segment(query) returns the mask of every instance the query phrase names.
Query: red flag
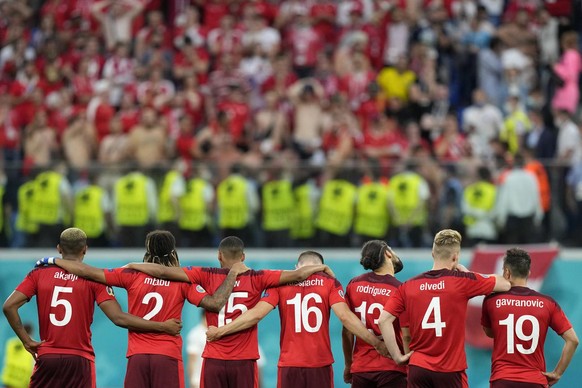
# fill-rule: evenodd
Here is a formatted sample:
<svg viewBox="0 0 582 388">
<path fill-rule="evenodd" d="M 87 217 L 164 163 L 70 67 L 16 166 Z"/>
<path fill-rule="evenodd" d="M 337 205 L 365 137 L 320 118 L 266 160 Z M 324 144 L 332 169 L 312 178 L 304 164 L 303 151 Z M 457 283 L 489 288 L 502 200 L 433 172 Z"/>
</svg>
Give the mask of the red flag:
<svg viewBox="0 0 582 388">
<path fill-rule="evenodd" d="M 531 274 L 528 280 L 528 286 L 537 291 L 541 288 L 544 279 L 552 263 L 559 253 L 558 247 L 554 245 L 532 245 L 521 247 L 529 253 L 532 260 L 531 267 Z M 511 246 L 487 246 L 476 248 L 469 269 L 471 271 L 486 274 L 502 274 L 503 258 L 506 251 Z M 469 345 L 479 348 L 491 349 L 493 346 L 493 340 L 484 334 L 481 324 L 481 312 L 482 302 L 484 297 L 475 297 L 469 301 L 466 324 L 466 340 Z"/>
</svg>

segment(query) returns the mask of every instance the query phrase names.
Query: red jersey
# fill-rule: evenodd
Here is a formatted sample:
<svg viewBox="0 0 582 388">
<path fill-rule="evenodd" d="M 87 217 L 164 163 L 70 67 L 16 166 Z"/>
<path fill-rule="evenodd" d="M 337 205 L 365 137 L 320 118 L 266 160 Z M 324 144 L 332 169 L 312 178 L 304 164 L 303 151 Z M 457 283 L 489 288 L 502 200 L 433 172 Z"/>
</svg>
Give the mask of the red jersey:
<svg viewBox="0 0 582 388">
<path fill-rule="evenodd" d="M 172 318 L 180 320 L 185 299 L 197 306 L 207 294 L 201 286 L 180 282 L 173 282 L 155 278 L 131 269 L 121 268 L 103 270 L 107 284 L 126 289 L 128 294 L 128 309 L 129 313 L 147 320 L 162 322 Z M 182 336 L 175 336 L 163 333 L 146 333 L 129 331 L 127 357 L 137 354 L 159 354 L 182 360 Z"/>
<path fill-rule="evenodd" d="M 462 272 L 443 269 L 428 271 L 403 283 L 388 300 L 383 309 L 397 317 L 406 310 L 408 315 L 411 338 L 410 349 L 414 351 L 410 360 L 410 365 L 415 365 L 436 372 L 453 372 L 464 371 L 467 367 L 464 347 L 465 333 L 465 321 L 468 299 L 478 295 L 486 295 L 492 292 L 495 285 L 495 278 L 471 272 Z"/>
<path fill-rule="evenodd" d="M 250 270 L 238 276 L 231 294 L 225 306 L 217 313 L 206 311 L 206 318 L 208 326 L 221 327 L 235 319 L 243 313 L 257 304 L 263 291 L 268 288 L 279 286 L 280 279 L 282 271 L 264 270 L 258 271 Z M 207 343 L 201 357 L 225 360 L 254 360 L 259 359 L 258 346 L 257 325 L 233 335 L 227 336 L 217 341 Z M 228 275 L 229 269 L 190 267 L 185 267 L 184 270 L 190 280 L 194 284 L 199 284 L 212 294 L 216 291 Z"/>
<path fill-rule="evenodd" d="M 16 290 L 26 295 L 29 299 L 36 295 L 39 321 L 40 338 L 43 342 L 38 351 L 39 356 L 47 354 L 65 354 L 81 356 L 93 361 L 95 357 L 91 341 L 91 334 L 90 327 L 92 323 L 95 303 L 100 304 L 106 301 L 115 299 L 111 289 L 103 285 L 81 278 L 55 266 L 33 269 L 19 285 Z"/>
<path fill-rule="evenodd" d="M 361 319 L 362 323 L 373 333 L 377 336 L 381 336 L 378 321 L 384 305 L 402 283 L 391 275 L 379 275 L 372 272 L 368 272 L 352 279 L 346 287 L 346 301 L 352 312 Z M 392 359 L 381 356 L 371 345 L 356 337 L 351 368 L 352 373 L 383 371 L 395 371 L 406 373 L 406 365 L 399 366 Z M 399 348 L 403 351 L 400 325 L 398 318 L 394 323 L 394 328 Z"/>
<path fill-rule="evenodd" d="M 329 327 L 330 309 L 332 305 L 344 301 L 344 295 L 343 288 L 337 280 L 324 273 L 318 273 L 312 275 L 303 281 L 267 290 L 263 296 L 262 300 L 279 309 L 281 328 L 279 367 L 296 367 L 311 368 L 331 365 L 334 361 L 330 344 Z"/>
<path fill-rule="evenodd" d="M 526 287 L 513 287 L 508 292 L 496 293 L 486 297 L 483 303 L 482 318 L 482 326 L 492 329 L 494 337 L 494 347 L 492 355 L 492 365 L 491 382 L 500 379 L 546 385 L 548 379 L 540 373 L 546 371 L 544 352 L 544 344 L 549 326 L 560 335 L 573 327 L 558 304 L 550 297 L 539 293 Z"/>
</svg>

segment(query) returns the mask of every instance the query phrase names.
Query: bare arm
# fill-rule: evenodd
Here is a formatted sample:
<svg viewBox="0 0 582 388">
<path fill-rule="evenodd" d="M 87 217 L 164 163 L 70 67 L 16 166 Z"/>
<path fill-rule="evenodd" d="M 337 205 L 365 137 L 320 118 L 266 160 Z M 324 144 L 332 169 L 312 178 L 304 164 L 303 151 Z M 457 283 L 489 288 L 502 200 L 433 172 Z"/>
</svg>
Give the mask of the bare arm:
<svg viewBox="0 0 582 388">
<path fill-rule="evenodd" d="M 206 310 L 218 313 L 226 303 L 231 293 L 238 275 L 249 270 L 244 263 L 240 262 L 233 265 L 230 270 L 226 278 L 213 295 L 204 296 L 199 306 Z"/>
<path fill-rule="evenodd" d="M 497 292 L 508 291 L 510 290 L 511 286 L 510 282 L 502 276 L 500 275 L 492 275 L 494 274 L 488 276 L 494 276 L 496 280 L 493 292 Z"/>
<path fill-rule="evenodd" d="M 307 265 L 292 271 L 283 271 L 281 275 L 279 285 L 302 281 L 311 275 L 317 272 L 325 272 L 331 276 L 336 277 L 331 270 L 327 265 Z"/>
<path fill-rule="evenodd" d="M 21 341 L 28 352 L 32 354 L 35 359 L 38 348 L 42 342 L 34 341 L 26 331 L 23 325 L 18 312 L 19 308 L 29 301 L 28 297 L 24 294 L 15 290 L 7 299 L 4 303 L 3 308 L 3 312 L 7 320 L 15 333 Z"/>
<path fill-rule="evenodd" d="M 158 264 L 146 263 L 128 263 L 125 267 L 139 271 L 147 274 L 153 277 L 175 281 L 187 282 L 190 283 L 189 278 L 181 267 L 169 267 Z"/>
<path fill-rule="evenodd" d="M 542 372 L 548 379 L 548 384 L 551 386 L 557 383 L 567 368 L 570 363 L 572 359 L 579 342 L 578 338 L 573 328 L 571 328 L 565 332 L 561 335 L 565 342 L 562 351 L 560 358 L 556 366 L 552 372 Z"/>
<path fill-rule="evenodd" d="M 397 343 L 393 323 L 396 317 L 384 310 L 383 310 L 380 316 L 378 324 L 387 347 L 390 354 L 393 359 L 396 363 L 401 364 L 405 363 L 410 357 L 411 353 L 407 353 L 407 354 L 403 356 Z"/>
<path fill-rule="evenodd" d="M 382 341 L 366 328 L 364 324 L 352 313 L 345 302 L 340 302 L 332 305 L 331 308 L 342 323 L 344 327 L 356 336 L 372 346 L 383 356 L 387 356 L 388 354 L 386 347 Z"/>
<path fill-rule="evenodd" d="M 354 335 L 344 327 L 342 329 L 342 348 L 344 356 L 344 382 L 349 384 L 352 380 L 351 370 L 354 342 Z"/>
<path fill-rule="evenodd" d="M 411 338 L 410 329 L 407 327 L 401 327 L 402 333 L 403 348 L 405 353 L 410 353 L 410 346 Z"/>
<path fill-rule="evenodd" d="M 176 319 L 171 319 L 164 322 L 161 322 L 146 320 L 127 313 L 123 312 L 119 304 L 115 299 L 110 299 L 98 305 L 108 318 L 117 326 L 129 329 L 129 330 L 139 332 L 155 332 L 166 333 L 172 335 L 179 335 L 183 323 Z"/>
<path fill-rule="evenodd" d="M 65 260 L 60 258 L 55 258 L 54 264 L 72 274 L 76 275 L 80 277 L 104 284 L 107 284 L 106 281 L 105 275 L 102 269 L 90 266 L 81 262 L 69 260 Z"/>
<path fill-rule="evenodd" d="M 270 304 L 264 301 L 260 301 L 257 305 L 226 325 L 219 328 L 210 326 L 207 332 L 207 341 L 213 341 L 218 340 L 223 337 L 246 329 L 254 326 L 271 311 L 275 308 Z"/>
</svg>

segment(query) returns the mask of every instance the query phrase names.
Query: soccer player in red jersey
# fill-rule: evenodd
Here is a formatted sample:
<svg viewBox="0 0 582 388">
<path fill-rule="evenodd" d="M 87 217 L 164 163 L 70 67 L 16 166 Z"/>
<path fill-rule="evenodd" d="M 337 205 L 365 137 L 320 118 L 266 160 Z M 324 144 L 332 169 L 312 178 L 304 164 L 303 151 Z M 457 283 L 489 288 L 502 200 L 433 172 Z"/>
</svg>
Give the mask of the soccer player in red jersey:
<svg viewBox="0 0 582 388">
<path fill-rule="evenodd" d="M 369 331 L 377 336 L 381 335 L 378 325 L 378 319 L 386 302 L 401 284 L 393 275 L 402 270 L 403 266 L 401 260 L 385 242 L 380 240 L 371 240 L 363 245 L 360 263 L 365 269 L 370 271 L 352 279 L 346 287 L 346 301 L 351 311 L 358 315 Z M 344 328 L 342 333 L 345 364 L 344 381 L 352 384 L 352 388 L 407 388 L 406 367 L 395 363 L 392 359 L 380 356 L 369 344 L 359 339 L 354 339 L 353 334 Z M 399 347 L 404 350 L 401 337 L 399 320 L 394 320 L 394 328 Z"/>
<path fill-rule="evenodd" d="M 116 325 L 134 330 L 166 332 L 171 335 L 178 335 L 182 324 L 174 318 L 164 323 L 144 320 L 122 312 L 110 288 L 78 277 L 57 267 L 43 267 L 32 270 L 4 303 L 3 310 L 9 323 L 26 348 L 37 360 L 30 384 L 31 388 L 92 387 L 96 386 L 94 361 L 95 357 L 91 342 L 90 326 L 92 322 L 95 302 Z M 85 232 L 76 228 L 69 228 L 62 232 L 57 248 L 65 262 L 82 262 L 87 249 Z M 23 327 L 18 310 L 34 296 L 38 297 L 37 302 L 41 342 L 33 341 Z"/>
<path fill-rule="evenodd" d="M 75 275 L 108 285 L 125 288 L 128 292 L 129 312 L 146 320 L 160 321 L 172 318 L 180 319 L 185 300 L 209 311 L 218 312 L 223 307 L 233 288 L 237 275 L 249 269 L 242 263 L 235 264 L 211 297 L 201 286 L 153 278 L 141 272 L 126 268 L 107 269 L 105 270 L 89 266 L 85 264 L 58 259 L 54 259 L 55 264 Z M 130 331 L 128 337 L 127 368 L 124 386 L 128 388 L 157 387 L 162 388 L 184 388 L 184 376 L 182 358 L 182 338 L 178 336 L 162 335 L 134 332 Z M 146 237 L 146 251 L 144 262 L 157 263 L 167 267 L 179 267 L 179 261 L 175 246 L 175 237 L 168 231 L 158 230 L 149 233 Z"/>
<path fill-rule="evenodd" d="M 259 357 L 258 348 L 257 325 L 252 325 L 249 329 L 213 342 L 208 342 L 202 354 L 203 359 L 201 383 L 201 388 L 258 388 L 258 372 L 256 361 Z M 207 325 L 221 327 L 229 323 L 243 313 L 252 308 L 258 303 L 262 292 L 266 289 L 289 283 L 302 281 L 315 272 L 330 271 L 326 265 L 310 265 L 291 271 L 272 270 L 248 271 L 238 277 L 231 295 L 225 306 L 217 313 L 206 311 Z M 213 292 L 224 279 L 228 271 L 234 264 L 245 260 L 244 244 L 239 238 L 232 236 L 222 239 L 218 249 L 218 259 L 222 268 L 216 269 L 190 267 L 180 268 L 171 268 L 150 264 L 132 264 L 131 268 L 137 269 L 156 277 L 180 281 L 187 281 L 201 285 L 209 292 Z"/>
<path fill-rule="evenodd" d="M 434 262 L 433 269 L 403 283 L 388 300 L 380 317 L 379 324 L 383 337 L 393 359 L 399 363 L 405 362 L 409 356 L 408 388 L 426 387 L 445 388 L 468 387 L 467 378 L 465 371 L 467 367 L 464 346 L 466 312 L 468 300 L 476 295 L 487 295 L 494 291 L 507 291 L 510 287 L 509 282 L 499 275 L 483 275 L 467 271 L 459 262 L 461 235 L 457 231 L 446 229 L 437 233 L 434 239 L 432 251 Z M 412 355 L 403 356 L 396 340 L 393 321 L 406 310 L 408 316 Z"/>
<path fill-rule="evenodd" d="M 522 249 L 514 248 L 506 251 L 503 264 L 503 277 L 509 281 L 512 287 L 509 291 L 493 294 L 484 299 L 482 311 L 482 323 L 485 333 L 494 339 L 494 347 L 492 355 L 492 369 L 490 381 L 492 388 L 542 388 L 557 383 L 565 371 L 573 356 L 579 341 L 571 324 L 558 304 L 551 298 L 527 287 L 527 280 L 530 273 L 531 259 L 528 253 Z M 559 360 L 553 371 L 547 373 L 543 349 L 549 326 L 564 339 L 565 343 Z"/>
<path fill-rule="evenodd" d="M 274 308 L 278 306 L 281 323 L 281 337 L 280 342 L 281 350 L 278 366 L 278 388 L 322 388 L 333 387 L 333 359 L 330 342 L 329 329 L 330 307 L 346 328 L 368 343 L 371 348 L 375 348 L 386 356 L 387 352 L 382 341 L 369 331 L 363 324 L 350 310 L 344 299 L 343 287 L 335 278 L 323 273 L 317 273 L 309 276 L 306 280 L 267 290 L 259 303 L 253 308 L 232 322 L 219 328 L 210 326 L 206 336 L 210 340 L 226 340 L 234 333 L 253 327 Z M 323 264 L 323 258 L 319 253 L 312 251 L 305 251 L 298 257 L 297 268 L 301 268 L 307 265 Z"/>
</svg>

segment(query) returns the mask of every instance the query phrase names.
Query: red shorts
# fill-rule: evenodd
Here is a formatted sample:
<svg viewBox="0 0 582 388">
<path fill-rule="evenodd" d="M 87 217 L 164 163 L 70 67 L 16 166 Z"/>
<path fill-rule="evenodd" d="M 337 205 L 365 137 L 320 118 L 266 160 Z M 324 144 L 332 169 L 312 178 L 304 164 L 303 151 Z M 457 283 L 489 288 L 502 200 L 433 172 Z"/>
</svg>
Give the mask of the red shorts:
<svg viewBox="0 0 582 388">
<path fill-rule="evenodd" d="M 453 372 L 439 372 L 433 371 L 414 365 L 410 365 L 408 371 L 408 388 L 468 388 L 468 383 L 467 376 L 465 371 Z"/>
<path fill-rule="evenodd" d="M 380 371 L 376 372 L 360 372 L 352 374 L 352 388 L 407 388 L 407 377 L 404 373 L 392 371 Z"/>
<path fill-rule="evenodd" d="M 38 357 L 31 379 L 29 388 L 61 388 L 96 387 L 95 366 L 94 362 L 81 356 L 71 355 L 46 354 Z"/>
<path fill-rule="evenodd" d="M 333 370 L 331 365 L 328 366 L 315 368 L 291 367 L 278 367 L 278 388 L 295 388 L 299 387 L 306 388 L 330 388 L 334 386 L 333 379 Z"/>
<path fill-rule="evenodd" d="M 223 360 L 208 358 L 204 358 L 202 363 L 200 388 L 259 388 L 259 383 L 258 368 L 255 360 Z"/>
<path fill-rule="evenodd" d="M 501 380 L 496 380 L 491 382 L 490 387 L 493 388 L 546 388 L 548 387 L 547 383 L 546 385 L 534 383 L 520 382 L 513 381 L 500 379 Z"/>
<path fill-rule="evenodd" d="M 149 354 L 135 354 L 128 358 L 127 368 L 124 386 L 126 388 L 158 387 L 179 388 L 184 388 L 184 374 L 182 361 L 165 355 Z"/>
</svg>

